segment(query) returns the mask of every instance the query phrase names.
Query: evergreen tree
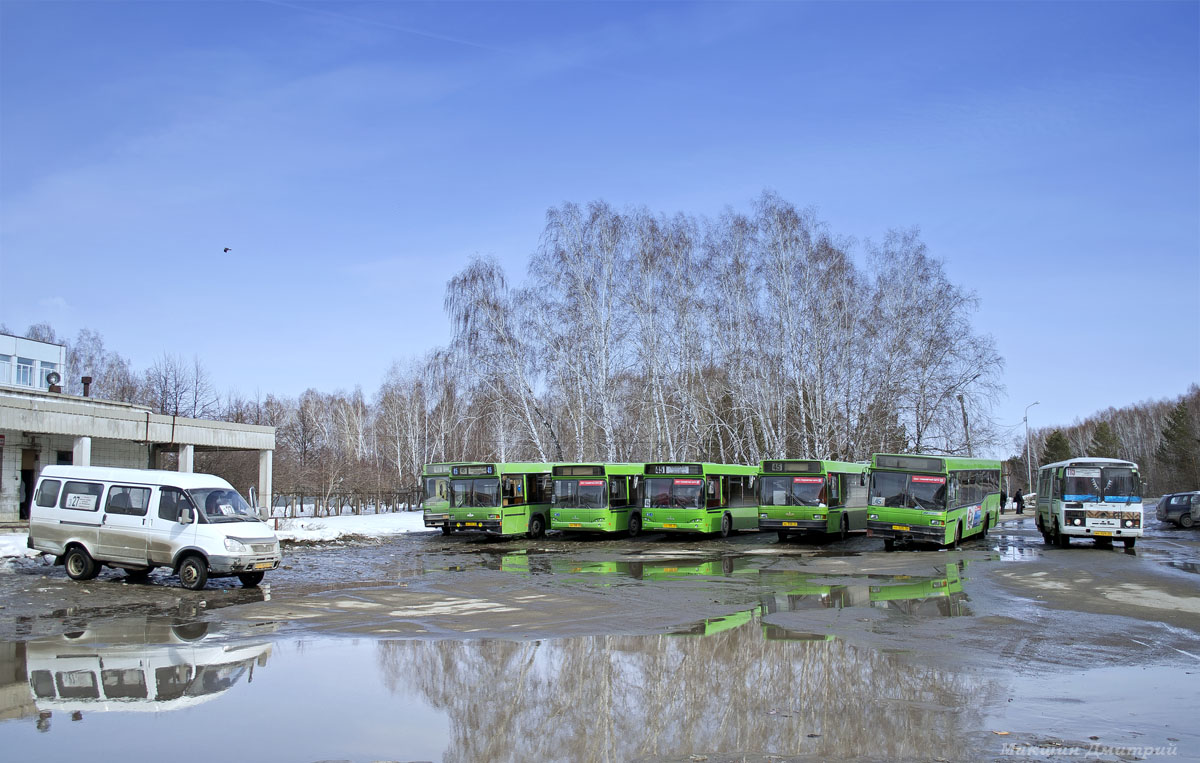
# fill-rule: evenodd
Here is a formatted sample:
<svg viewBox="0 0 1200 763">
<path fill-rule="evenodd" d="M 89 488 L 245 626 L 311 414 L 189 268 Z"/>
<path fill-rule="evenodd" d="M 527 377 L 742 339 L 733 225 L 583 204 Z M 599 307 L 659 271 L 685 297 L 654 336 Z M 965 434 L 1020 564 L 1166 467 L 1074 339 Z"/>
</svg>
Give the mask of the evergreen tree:
<svg viewBox="0 0 1200 763">
<path fill-rule="evenodd" d="M 1047 437 L 1042 455 L 1042 464 L 1054 463 L 1071 458 L 1070 446 L 1067 438 L 1061 430 L 1056 429 Z"/>
<path fill-rule="evenodd" d="M 1119 458 L 1120 443 L 1107 422 L 1101 422 L 1096 428 L 1086 453 L 1090 457 Z"/>
<path fill-rule="evenodd" d="M 1185 402 L 1182 399 L 1167 417 L 1155 457 L 1166 472 L 1166 487 L 1168 491 L 1179 489 L 1193 489 L 1200 484 L 1200 440 L 1197 439 L 1194 424 Z"/>
</svg>

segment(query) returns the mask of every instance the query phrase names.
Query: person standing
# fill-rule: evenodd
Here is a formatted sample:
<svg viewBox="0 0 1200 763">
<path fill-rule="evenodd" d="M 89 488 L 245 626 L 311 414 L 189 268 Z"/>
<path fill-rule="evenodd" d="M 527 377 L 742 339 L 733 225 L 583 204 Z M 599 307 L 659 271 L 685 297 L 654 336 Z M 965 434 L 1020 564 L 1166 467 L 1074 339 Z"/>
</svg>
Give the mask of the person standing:
<svg viewBox="0 0 1200 763">
<path fill-rule="evenodd" d="M 1014 501 L 1016 509 L 1015 513 L 1019 514 L 1023 514 L 1024 504 L 1023 489 L 1019 489 L 1014 496 Z"/>
<path fill-rule="evenodd" d="M 1001 490 L 1000 497 L 1000 508 L 1001 514 L 1007 508 L 1008 502 L 1008 498 L 1007 493 L 1003 490 Z"/>
</svg>

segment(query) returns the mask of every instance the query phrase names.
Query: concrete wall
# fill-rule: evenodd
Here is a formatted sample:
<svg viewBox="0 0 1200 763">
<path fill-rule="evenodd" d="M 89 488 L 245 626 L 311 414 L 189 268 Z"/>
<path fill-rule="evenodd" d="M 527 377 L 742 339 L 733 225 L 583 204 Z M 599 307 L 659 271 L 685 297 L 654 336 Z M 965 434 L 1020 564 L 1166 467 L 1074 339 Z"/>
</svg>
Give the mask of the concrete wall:
<svg viewBox="0 0 1200 763">
<path fill-rule="evenodd" d="M 22 452 L 28 448 L 37 451 L 36 468 L 39 474 L 42 467 L 58 463 L 59 451 L 72 452 L 76 438 L 60 435 L 28 435 L 18 430 L 0 430 L 0 435 L 4 435 L 4 445 L 0 450 L 0 522 L 10 522 L 19 520 L 19 495 Z M 111 440 L 92 440 L 91 465 L 112 467 L 145 468 L 149 467 L 149 447 L 141 443 Z"/>
</svg>

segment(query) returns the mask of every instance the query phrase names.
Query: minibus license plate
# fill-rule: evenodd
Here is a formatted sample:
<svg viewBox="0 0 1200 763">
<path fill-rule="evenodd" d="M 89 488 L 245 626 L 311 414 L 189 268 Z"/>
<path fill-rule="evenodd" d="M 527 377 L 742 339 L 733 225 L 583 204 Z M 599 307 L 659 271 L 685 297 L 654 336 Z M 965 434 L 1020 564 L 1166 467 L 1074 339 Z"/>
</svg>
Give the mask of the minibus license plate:
<svg viewBox="0 0 1200 763">
<path fill-rule="evenodd" d="M 1101 536 L 1112 537 L 1112 532 L 1110 531 L 1096 531 L 1092 534 L 1097 536 Z"/>
<path fill-rule="evenodd" d="M 254 569 L 270 569 L 274 566 L 272 562 L 263 562 L 261 563 L 257 563 L 254 565 Z"/>
<path fill-rule="evenodd" d="M 799 522 L 790 521 L 783 521 L 781 526 L 788 527 L 797 527 Z"/>
<path fill-rule="evenodd" d="M 677 529 L 677 524 L 671 523 L 667 523 L 662 526 L 667 529 Z"/>
<path fill-rule="evenodd" d="M 911 526 L 901 525 L 892 525 L 892 529 L 898 531 L 907 531 L 911 530 Z"/>
</svg>

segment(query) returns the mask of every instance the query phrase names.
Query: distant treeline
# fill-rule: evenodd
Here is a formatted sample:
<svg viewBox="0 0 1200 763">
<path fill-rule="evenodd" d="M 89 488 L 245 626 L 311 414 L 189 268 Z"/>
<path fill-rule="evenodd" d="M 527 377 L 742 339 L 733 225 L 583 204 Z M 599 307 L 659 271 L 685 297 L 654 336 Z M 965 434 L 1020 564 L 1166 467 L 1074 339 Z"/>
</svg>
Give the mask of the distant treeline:
<svg viewBox="0 0 1200 763">
<path fill-rule="evenodd" d="M 1196 424 L 1200 419 L 1200 386 L 1193 383 L 1185 394 L 1173 399 L 1144 402 L 1118 409 L 1110 408 L 1066 427 L 1048 427 L 1030 431 L 1030 446 L 1034 479 L 1039 464 L 1048 464 L 1074 457 L 1097 456 L 1127 459 L 1139 464 L 1147 498 L 1166 493 L 1200 489 L 1200 439 Z M 1008 460 L 1006 472 L 1017 477 L 1020 486 L 1025 485 L 1026 463 L 1024 450 Z"/>
<path fill-rule="evenodd" d="M 1003 366 L 991 338 L 972 329 L 976 296 L 951 280 L 914 231 L 892 232 L 879 244 L 834 235 L 813 213 L 766 192 L 747 214 L 730 210 L 716 218 L 616 210 L 602 202 L 552 208 L 523 283 L 514 286 L 493 258 L 475 257 L 446 285 L 445 308 L 454 330 L 451 345 L 393 365 L 374 393 L 308 390 L 298 397 L 218 395 L 201 361 L 165 355 L 141 374 L 90 330 L 68 341 L 67 391 L 76 393 L 83 373 L 94 375 L 93 395 L 144 404 L 162 413 L 276 426 L 275 489 L 317 496 L 402 490 L 416 485 L 423 463 L 446 460 L 707 460 L 745 464 L 780 455 L 865 460 L 872 452 L 983 453 L 1002 447 L 989 415 Z M 1167 404 L 1146 404 L 1136 427 L 1115 410 L 1096 417 L 1110 422 L 1124 455 L 1135 455 L 1152 477 Z M 227 475 L 239 486 L 252 484 L 257 462 L 229 454 L 197 454 L 198 467 Z M 1066 431 L 1076 447 L 1085 450 L 1096 426 L 1091 420 Z M 43 323 L 26 332 L 31 338 L 62 341 Z M 1034 432 L 1039 455 L 1049 432 Z"/>
</svg>

